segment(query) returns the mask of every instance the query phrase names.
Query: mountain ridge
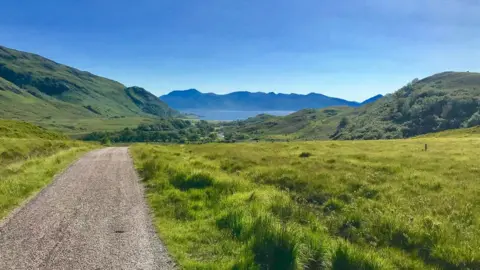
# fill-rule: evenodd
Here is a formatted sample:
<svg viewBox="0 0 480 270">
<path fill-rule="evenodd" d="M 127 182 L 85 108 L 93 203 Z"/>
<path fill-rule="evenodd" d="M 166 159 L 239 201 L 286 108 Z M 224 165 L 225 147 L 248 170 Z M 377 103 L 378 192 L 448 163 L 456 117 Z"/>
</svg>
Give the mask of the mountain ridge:
<svg viewBox="0 0 480 270">
<path fill-rule="evenodd" d="M 309 108 L 324 108 L 334 106 L 344 106 L 357 107 L 382 97 L 382 95 L 378 95 L 363 102 L 348 101 L 340 98 L 330 97 L 319 93 L 299 94 L 294 93 L 286 94 L 282 93 L 238 91 L 225 94 L 203 93 L 194 88 L 185 90 L 174 90 L 167 94 L 159 97 L 159 98 L 173 108 L 180 110 L 193 109 L 203 109 L 228 110 L 243 110 L 247 111 L 266 110 L 299 110 Z"/>
<path fill-rule="evenodd" d="M 2 118 L 24 120 L 42 124 L 47 120 L 61 120 L 67 123 L 76 121 L 80 119 L 94 119 L 98 122 L 108 119 L 129 117 L 140 118 L 171 117 L 179 114 L 151 93 L 140 87 L 128 87 L 114 80 L 95 75 L 89 72 L 76 69 L 43 57 L 39 55 L 8 48 L 0 45 L 0 114 Z"/>
</svg>

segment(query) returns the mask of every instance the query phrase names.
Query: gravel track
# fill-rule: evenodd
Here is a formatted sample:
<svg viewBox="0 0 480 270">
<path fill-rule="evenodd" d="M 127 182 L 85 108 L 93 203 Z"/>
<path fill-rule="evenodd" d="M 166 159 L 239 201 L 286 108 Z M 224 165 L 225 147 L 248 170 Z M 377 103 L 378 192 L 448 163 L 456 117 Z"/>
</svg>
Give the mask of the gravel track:
<svg viewBox="0 0 480 270">
<path fill-rule="evenodd" d="M 115 147 L 92 151 L 73 164 L 50 185 L 24 206 L 0 223 L 0 269 L 175 269 L 174 263 L 169 257 L 165 248 L 156 235 L 147 206 L 144 200 L 143 189 L 138 179 L 126 147 Z"/>
</svg>

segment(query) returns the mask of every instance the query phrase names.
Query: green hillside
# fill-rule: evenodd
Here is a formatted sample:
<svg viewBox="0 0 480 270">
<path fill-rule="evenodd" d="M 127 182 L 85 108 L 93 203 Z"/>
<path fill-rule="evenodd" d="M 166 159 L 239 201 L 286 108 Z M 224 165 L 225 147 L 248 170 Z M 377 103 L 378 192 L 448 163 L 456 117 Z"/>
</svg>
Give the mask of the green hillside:
<svg viewBox="0 0 480 270">
<path fill-rule="evenodd" d="M 68 128 L 49 120 L 67 123 L 75 127 L 80 119 L 100 119 L 108 125 L 109 119 L 128 118 L 134 119 L 171 116 L 178 114 L 155 96 L 142 88 L 136 87 L 127 88 L 118 82 L 104 78 L 57 63 L 37 55 L 5 48 L 0 46 L 0 113 L 3 118 L 26 120 L 64 130 Z M 84 129 L 92 130 L 91 126 L 85 124 Z M 82 129 L 81 123 L 76 129 Z M 136 125 L 142 121 L 135 121 Z M 77 130 L 71 133 L 81 132 Z"/>
<path fill-rule="evenodd" d="M 402 138 L 446 130 L 480 125 L 480 73 L 460 72 L 446 72 L 431 76 L 421 80 L 416 80 L 396 92 L 368 105 L 359 108 L 356 114 L 342 122 L 337 133 L 331 138 L 338 139 L 379 139 Z"/>
<path fill-rule="evenodd" d="M 243 121 L 238 121 L 225 123 L 223 128 L 226 135 L 231 134 L 237 134 L 233 136 L 242 136 L 242 134 L 252 138 L 300 139 L 328 139 L 335 131 L 342 117 L 352 114 L 355 109 L 351 107 L 331 107 L 324 109 L 305 109 L 286 116 L 275 116 L 263 114 Z"/>
<path fill-rule="evenodd" d="M 39 127 L 29 123 L 11 120 L 0 119 L 0 137 L 9 138 L 32 138 L 52 140 L 64 140 L 68 138 L 63 134 L 47 130 L 41 127 Z"/>
<path fill-rule="evenodd" d="M 458 138 L 475 137 L 479 137 L 480 135 L 480 126 L 474 126 L 476 127 L 455 129 L 438 132 L 417 136 L 417 138 Z"/>
<path fill-rule="evenodd" d="M 358 108 L 340 107 L 335 107 L 318 110 L 310 109 L 302 110 L 287 116 L 282 117 L 267 115 L 262 115 L 242 121 L 238 121 L 224 124 L 224 133 L 235 139 L 251 138 L 268 139 L 379 139 L 405 138 L 445 130 L 472 127 L 480 124 L 480 73 L 460 72 L 445 72 L 428 77 L 422 80 L 416 80 L 394 93 Z"/>
</svg>

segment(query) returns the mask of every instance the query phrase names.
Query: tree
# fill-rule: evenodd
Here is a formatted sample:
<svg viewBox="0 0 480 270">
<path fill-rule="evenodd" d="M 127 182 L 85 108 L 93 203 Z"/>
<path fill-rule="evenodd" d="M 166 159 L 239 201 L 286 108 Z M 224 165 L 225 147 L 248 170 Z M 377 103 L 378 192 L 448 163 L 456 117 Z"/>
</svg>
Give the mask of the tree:
<svg viewBox="0 0 480 270">
<path fill-rule="evenodd" d="M 213 132 L 211 132 L 208 137 L 213 141 L 214 141 L 218 138 L 217 133 Z"/>
<path fill-rule="evenodd" d="M 474 114 L 467 120 L 466 125 L 468 127 L 472 127 L 480 125 L 480 111 Z"/>
</svg>

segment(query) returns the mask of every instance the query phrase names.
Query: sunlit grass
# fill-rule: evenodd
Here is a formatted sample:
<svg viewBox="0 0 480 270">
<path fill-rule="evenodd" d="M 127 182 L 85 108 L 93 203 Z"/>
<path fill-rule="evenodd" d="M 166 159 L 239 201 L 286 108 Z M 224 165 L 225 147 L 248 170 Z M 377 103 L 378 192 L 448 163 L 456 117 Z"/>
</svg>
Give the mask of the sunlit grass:
<svg viewBox="0 0 480 270">
<path fill-rule="evenodd" d="M 0 138 L 0 219 L 4 218 L 9 212 L 50 183 L 55 175 L 63 170 L 82 154 L 96 147 L 97 145 L 74 141 L 70 141 L 35 139 L 22 139 Z"/>
<path fill-rule="evenodd" d="M 170 252 L 184 268 L 219 269 L 390 269 L 425 269 L 432 268 L 480 269 L 480 219 L 478 179 L 480 166 L 477 160 L 480 138 L 466 138 L 429 138 L 389 141 L 222 144 L 172 146 L 135 145 L 131 150 L 138 168 L 145 178 L 148 198 L 155 214 L 157 227 Z M 424 151 L 424 144 L 428 144 L 428 151 Z"/>
</svg>

